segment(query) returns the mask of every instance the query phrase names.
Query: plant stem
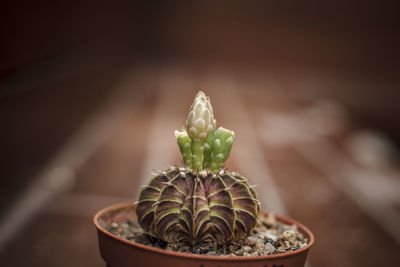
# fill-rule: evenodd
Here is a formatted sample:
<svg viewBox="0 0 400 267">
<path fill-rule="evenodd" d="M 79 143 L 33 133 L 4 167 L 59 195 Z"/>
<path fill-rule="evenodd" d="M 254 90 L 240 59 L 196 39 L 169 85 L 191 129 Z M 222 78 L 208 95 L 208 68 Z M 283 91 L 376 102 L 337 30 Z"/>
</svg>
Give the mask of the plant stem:
<svg viewBox="0 0 400 267">
<path fill-rule="evenodd" d="M 213 145 L 215 138 L 216 123 L 214 119 L 214 126 L 212 131 L 209 135 L 204 145 L 204 154 L 203 169 L 206 169 L 210 167 L 211 161 L 211 154 L 213 150 Z"/>
<path fill-rule="evenodd" d="M 188 135 L 186 131 L 184 129 L 180 131 L 175 131 L 175 136 L 177 140 L 179 148 L 181 152 L 183 159 L 184 163 L 188 168 L 192 168 L 192 160 L 191 143 L 191 139 Z"/>
<path fill-rule="evenodd" d="M 225 162 L 229 156 L 230 151 L 234 141 L 234 132 L 221 127 L 219 127 L 215 133 L 215 137 L 213 145 L 213 150 L 211 154 L 211 162 L 210 167 L 211 171 L 215 173 L 219 171 L 223 166 Z"/>
<path fill-rule="evenodd" d="M 204 158 L 204 142 L 198 139 L 192 139 L 191 145 L 192 159 L 192 167 L 193 167 L 195 171 L 199 172 L 202 171 L 203 164 Z"/>
</svg>

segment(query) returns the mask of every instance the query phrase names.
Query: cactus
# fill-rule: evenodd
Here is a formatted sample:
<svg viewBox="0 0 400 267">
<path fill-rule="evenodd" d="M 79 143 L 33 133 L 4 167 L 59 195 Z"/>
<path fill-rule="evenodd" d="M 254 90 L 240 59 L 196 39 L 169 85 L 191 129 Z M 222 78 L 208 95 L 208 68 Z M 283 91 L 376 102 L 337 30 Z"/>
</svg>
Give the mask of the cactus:
<svg viewBox="0 0 400 267">
<path fill-rule="evenodd" d="M 248 183 L 247 179 L 235 173 L 223 169 L 224 164 L 228 157 L 234 140 L 234 132 L 221 127 L 217 129 L 210 100 L 201 90 L 196 96 L 190 109 L 185 129 L 175 132 L 175 136 L 182 155 L 185 167 L 172 167 L 156 175 L 141 191 L 136 210 L 138 221 L 145 232 L 167 242 L 184 241 L 193 246 L 203 242 L 216 242 L 222 245 L 233 239 L 239 239 L 247 236 L 256 225 L 259 209 L 259 204 L 256 193 Z"/>
</svg>

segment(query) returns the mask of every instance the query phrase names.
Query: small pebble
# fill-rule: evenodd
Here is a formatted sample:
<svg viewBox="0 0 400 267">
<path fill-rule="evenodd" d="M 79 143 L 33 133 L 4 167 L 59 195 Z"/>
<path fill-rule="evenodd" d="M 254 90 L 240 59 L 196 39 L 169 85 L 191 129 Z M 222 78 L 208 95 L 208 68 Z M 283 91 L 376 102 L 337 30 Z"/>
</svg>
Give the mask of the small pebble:
<svg viewBox="0 0 400 267">
<path fill-rule="evenodd" d="M 261 238 L 262 238 L 266 241 L 269 240 L 273 240 L 271 241 L 276 242 L 278 238 L 278 236 L 277 235 L 272 232 L 274 231 L 268 230 L 264 232 L 262 232 L 259 234 Z"/>
<path fill-rule="evenodd" d="M 265 243 L 264 249 L 264 253 L 265 255 L 269 255 L 274 254 L 275 250 L 275 247 L 271 244 L 267 243 L 266 245 Z"/>
<path fill-rule="evenodd" d="M 287 230 L 282 233 L 283 238 L 289 242 L 290 244 L 294 244 L 296 240 L 296 235 L 294 230 Z"/>
<path fill-rule="evenodd" d="M 252 248 L 249 246 L 245 246 L 242 248 L 243 252 L 247 252 L 247 253 L 251 251 Z"/>
<path fill-rule="evenodd" d="M 263 218 L 262 222 L 264 222 L 262 223 L 268 227 L 272 227 L 272 226 L 276 225 L 277 222 L 275 217 L 271 212 L 267 217 Z"/>
<path fill-rule="evenodd" d="M 259 238 L 254 236 L 248 236 L 246 240 L 245 239 L 245 244 L 248 245 L 254 245 L 258 243 L 259 242 Z"/>
</svg>

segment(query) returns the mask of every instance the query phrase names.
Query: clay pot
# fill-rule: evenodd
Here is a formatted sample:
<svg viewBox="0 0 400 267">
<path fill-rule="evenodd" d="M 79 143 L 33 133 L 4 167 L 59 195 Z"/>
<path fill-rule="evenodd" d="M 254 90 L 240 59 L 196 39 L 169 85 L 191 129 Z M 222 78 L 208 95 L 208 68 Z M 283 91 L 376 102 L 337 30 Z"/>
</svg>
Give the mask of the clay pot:
<svg viewBox="0 0 400 267">
<path fill-rule="evenodd" d="M 296 251 L 281 254 L 265 256 L 243 257 L 228 257 L 188 254 L 164 250 L 147 246 L 140 244 L 131 242 L 109 233 L 106 229 L 112 222 L 124 222 L 128 220 L 136 220 L 134 203 L 122 203 L 105 208 L 98 212 L 94 218 L 94 223 L 97 229 L 100 253 L 105 262 L 107 267 L 131 267 L 135 266 L 178 267 L 212 267 L 242 266 L 249 267 L 304 267 L 308 252 L 314 242 L 314 237 L 311 231 L 301 224 L 291 219 L 280 216 L 276 216 L 277 220 L 287 224 L 296 224 L 299 230 L 309 241 L 308 245 Z"/>
</svg>

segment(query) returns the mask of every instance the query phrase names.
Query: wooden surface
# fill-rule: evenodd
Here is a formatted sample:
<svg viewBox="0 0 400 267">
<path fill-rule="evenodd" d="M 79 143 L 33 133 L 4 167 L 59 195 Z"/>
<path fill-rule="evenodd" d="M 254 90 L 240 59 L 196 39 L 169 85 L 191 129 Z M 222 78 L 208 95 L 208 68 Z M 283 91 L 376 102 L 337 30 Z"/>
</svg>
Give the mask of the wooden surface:
<svg viewBox="0 0 400 267">
<path fill-rule="evenodd" d="M 21 210 L 14 218 L 19 226 L 1 246 L 0 262 L 7 266 L 23 266 L 28 262 L 38 266 L 98 266 L 102 264 L 98 254 L 95 231 L 91 221 L 93 214 L 104 206 L 122 201 L 135 201 L 140 187 L 150 178 L 152 169 L 164 169 L 170 164 L 180 164 L 180 159 L 172 132 L 183 125 L 186 112 L 197 89 L 202 87 L 211 97 L 218 123 L 235 130 L 237 139 L 226 167 L 243 173 L 256 185 L 264 209 L 288 215 L 310 227 L 316 236 L 316 243 L 310 252 L 309 266 L 378 266 L 384 264 L 395 267 L 399 260 L 398 230 L 388 228 L 387 224 L 399 225 L 391 205 L 398 205 L 398 195 L 392 195 L 388 187 L 394 186 L 398 189 L 399 170 L 390 165 L 361 165 L 348 149 L 346 142 L 360 130 L 352 126 L 350 119 L 338 104 L 321 102 L 298 103 L 277 80 L 263 77 L 244 77 L 218 72 L 196 74 L 183 68 L 152 68 L 150 72 L 133 68 L 126 72 L 114 86 L 113 94 L 88 117 L 32 180 L 35 186 L 29 186 L 19 196 L 22 206 L 10 202 L 8 206 Z M 376 173 L 377 177 L 365 177 L 365 184 L 374 181 L 373 186 L 362 189 L 352 186 L 359 178 L 355 172 L 366 173 Z M 380 201 L 379 206 L 376 202 L 371 210 L 366 206 L 369 202 Z M 4 213 L 3 222 L 9 220 L 8 213 Z M 311 129 L 313 124 L 321 128 Z M 378 197 L 374 194 L 380 189 Z"/>
</svg>

